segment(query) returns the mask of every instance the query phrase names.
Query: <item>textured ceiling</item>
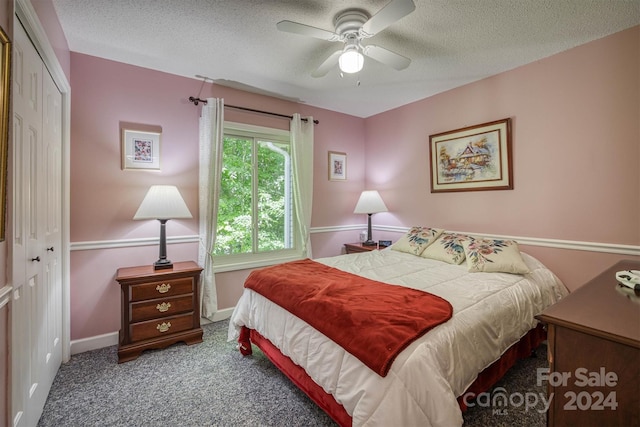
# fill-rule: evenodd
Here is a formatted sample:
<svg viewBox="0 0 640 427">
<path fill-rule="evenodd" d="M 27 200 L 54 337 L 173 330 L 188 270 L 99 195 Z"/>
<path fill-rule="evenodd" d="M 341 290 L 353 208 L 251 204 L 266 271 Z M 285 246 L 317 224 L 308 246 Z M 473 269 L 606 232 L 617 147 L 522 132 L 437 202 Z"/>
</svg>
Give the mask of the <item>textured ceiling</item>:
<svg viewBox="0 0 640 427">
<path fill-rule="evenodd" d="M 52 0 L 71 50 L 77 52 L 193 78 L 206 76 L 223 85 L 275 96 L 361 117 L 367 117 L 534 61 L 625 29 L 640 24 L 640 0 L 415 0 L 416 10 L 364 42 L 387 48 L 411 59 L 411 66 L 399 72 L 366 57 L 363 71 L 341 77 L 337 67 L 322 78 L 311 77 L 311 73 L 341 44 L 278 31 L 275 24 L 284 19 L 332 31 L 334 17 L 347 8 L 359 8 L 373 15 L 387 4 L 390 0 L 279 0 Z"/>
</svg>

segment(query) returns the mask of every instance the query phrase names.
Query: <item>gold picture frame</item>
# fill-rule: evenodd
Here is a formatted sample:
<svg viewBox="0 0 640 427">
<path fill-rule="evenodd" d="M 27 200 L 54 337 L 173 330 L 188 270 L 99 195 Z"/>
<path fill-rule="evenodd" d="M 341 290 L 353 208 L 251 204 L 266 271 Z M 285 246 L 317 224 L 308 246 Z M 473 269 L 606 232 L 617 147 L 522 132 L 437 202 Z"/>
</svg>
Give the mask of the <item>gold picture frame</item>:
<svg viewBox="0 0 640 427">
<path fill-rule="evenodd" d="M 6 221 L 7 199 L 7 162 L 8 152 L 10 92 L 11 58 L 11 42 L 4 29 L 0 27 L 0 126 L 0 241 L 4 241 L 6 237 Z"/>
<path fill-rule="evenodd" d="M 494 190 L 513 190 L 511 119 L 507 118 L 429 136 L 430 144 L 429 150 L 431 171 L 431 193 L 448 192 Z"/>
</svg>

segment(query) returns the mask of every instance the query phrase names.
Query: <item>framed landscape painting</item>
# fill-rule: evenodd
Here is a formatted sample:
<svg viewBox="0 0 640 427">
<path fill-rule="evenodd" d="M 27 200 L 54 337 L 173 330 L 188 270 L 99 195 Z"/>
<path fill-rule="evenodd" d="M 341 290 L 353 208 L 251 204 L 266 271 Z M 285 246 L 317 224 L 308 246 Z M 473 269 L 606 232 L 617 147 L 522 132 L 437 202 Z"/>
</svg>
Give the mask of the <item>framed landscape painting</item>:
<svg viewBox="0 0 640 427">
<path fill-rule="evenodd" d="M 511 146 L 511 119 L 505 119 L 432 135 L 429 137 L 430 141 L 431 193 L 444 192 L 492 190 L 500 190 L 513 189 L 513 180 Z"/>
</svg>

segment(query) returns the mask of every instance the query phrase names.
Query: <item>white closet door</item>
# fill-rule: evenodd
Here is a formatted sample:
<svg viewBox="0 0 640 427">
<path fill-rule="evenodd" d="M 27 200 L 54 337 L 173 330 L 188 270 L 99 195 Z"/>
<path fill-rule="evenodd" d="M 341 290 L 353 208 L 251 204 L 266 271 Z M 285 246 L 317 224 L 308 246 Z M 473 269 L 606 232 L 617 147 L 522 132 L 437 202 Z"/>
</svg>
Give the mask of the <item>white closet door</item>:
<svg viewBox="0 0 640 427">
<path fill-rule="evenodd" d="M 47 393 L 62 361 L 62 320 L 63 304 L 62 297 L 63 293 L 62 274 L 62 233 L 61 229 L 62 219 L 62 96 L 49 73 L 43 67 L 43 144 L 45 185 L 44 186 L 44 212 L 37 214 L 45 216 L 39 220 L 44 224 L 45 251 L 42 262 L 45 276 L 47 299 L 47 305 L 45 310 L 46 328 L 45 362 L 48 370 L 47 375 L 48 382 Z"/>
<path fill-rule="evenodd" d="M 60 250 L 61 200 L 61 115 L 60 111 L 61 97 L 36 51 L 19 22 L 15 20 L 13 59 L 13 174 L 12 283 L 14 288 L 12 309 L 12 413 L 14 426 L 33 426 L 37 424 L 53 380 L 60 365 L 62 352 L 61 346 L 62 290 L 60 264 Z"/>
</svg>

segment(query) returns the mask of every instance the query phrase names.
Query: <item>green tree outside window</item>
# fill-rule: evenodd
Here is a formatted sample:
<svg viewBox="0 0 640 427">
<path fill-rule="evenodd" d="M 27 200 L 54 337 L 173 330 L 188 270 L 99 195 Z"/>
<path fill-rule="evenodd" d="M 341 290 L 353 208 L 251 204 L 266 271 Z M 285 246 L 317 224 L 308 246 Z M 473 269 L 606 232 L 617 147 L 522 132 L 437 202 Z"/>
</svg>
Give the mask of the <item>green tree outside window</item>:
<svg viewBox="0 0 640 427">
<path fill-rule="evenodd" d="M 249 136 L 225 134 L 223 148 L 223 163 L 217 227 L 216 245 L 214 251 L 216 256 L 258 253 L 292 248 L 293 243 L 292 233 L 293 203 L 291 192 L 291 165 L 289 147 L 287 143 Z"/>
</svg>

